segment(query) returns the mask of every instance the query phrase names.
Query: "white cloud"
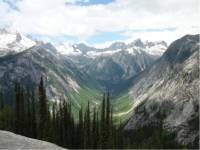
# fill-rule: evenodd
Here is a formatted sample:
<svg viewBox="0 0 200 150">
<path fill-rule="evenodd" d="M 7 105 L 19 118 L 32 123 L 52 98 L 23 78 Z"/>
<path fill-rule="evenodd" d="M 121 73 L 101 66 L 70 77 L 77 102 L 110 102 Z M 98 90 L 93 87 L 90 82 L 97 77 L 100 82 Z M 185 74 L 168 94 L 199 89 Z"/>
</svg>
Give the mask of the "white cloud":
<svg viewBox="0 0 200 150">
<path fill-rule="evenodd" d="M 185 35 L 188 34 L 196 34 L 200 33 L 199 27 L 188 27 L 184 26 L 186 27 L 180 27 L 175 30 L 169 31 L 171 30 L 157 31 L 149 31 L 133 32 L 125 32 L 124 34 L 131 38 L 126 40 L 126 42 L 130 42 L 137 38 L 140 38 L 144 40 L 159 41 L 164 40 L 169 44 L 178 38 L 180 38 Z"/>
<path fill-rule="evenodd" d="M 70 35 L 79 37 L 81 40 L 85 40 L 98 32 L 115 31 L 122 31 L 131 38 L 138 36 L 142 36 L 144 38 L 154 39 L 158 37 L 165 40 L 170 41 L 176 39 L 181 33 L 186 34 L 193 33 L 194 29 L 193 26 L 198 27 L 195 32 L 199 30 L 199 12 L 198 8 L 199 4 L 199 0 L 164 0 L 166 1 L 158 0 L 118 0 L 106 5 L 92 5 L 88 6 L 72 5 L 66 5 L 66 2 L 74 4 L 82 0 L 20 0 L 14 4 L 18 7 L 19 11 L 11 9 L 7 4 L 0 2 L 0 27 L 6 24 L 10 24 L 11 28 L 12 28 L 24 33 L 34 33 L 47 36 Z M 178 29 L 174 31 L 169 31 L 145 32 L 146 29 L 153 29 L 172 28 L 170 27 Z M 132 30 L 141 30 L 141 32 L 132 32 Z"/>
<path fill-rule="evenodd" d="M 74 4 L 78 2 L 81 2 L 86 3 L 90 1 L 88 0 L 65 0 L 65 2 L 69 3 Z"/>
</svg>

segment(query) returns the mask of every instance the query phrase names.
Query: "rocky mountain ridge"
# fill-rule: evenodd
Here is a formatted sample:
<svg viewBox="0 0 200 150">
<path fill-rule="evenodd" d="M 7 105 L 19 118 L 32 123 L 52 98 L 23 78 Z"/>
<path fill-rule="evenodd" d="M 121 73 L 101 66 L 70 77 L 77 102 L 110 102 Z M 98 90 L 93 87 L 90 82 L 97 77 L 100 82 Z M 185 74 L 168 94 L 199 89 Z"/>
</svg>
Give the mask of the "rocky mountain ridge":
<svg viewBox="0 0 200 150">
<path fill-rule="evenodd" d="M 161 112 L 164 116 L 164 129 L 171 131 L 176 133 L 176 139 L 179 143 L 184 144 L 191 144 L 198 143 L 199 133 L 198 125 L 199 119 L 199 96 L 198 91 L 200 82 L 199 81 L 199 63 L 198 61 L 200 57 L 199 53 L 200 49 L 199 44 L 199 35 L 187 35 L 172 43 L 162 57 L 158 60 L 151 66 L 137 76 L 134 81 L 133 80 L 134 84 L 128 93 L 133 96 L 133 101 L 132 110 L 134 110 L 132 116 L 129 120 L 125 127 L 125 130 L 131 130 L 135 129 L 139 126 L 150 126 L 157 125 L 158 121 L 157 114 Z"/>
<path fill-rule="evenodd" d="M 98 56 L 104 55 L 104 56 L 113 54 L 121 51 L 125 51 L 132 55 L 134 55 L 136 51 L 137 52 L 144 51 L 149 54 L 152 55 L 160 56 L 163 54 L 167 47 L 167 43 L 163 41 L 154 41 L 156 42 L 142 41 L 141 39 L 137 39 L 132 42 L 128 43 L 122 42 L 114 42 L 108 46 L 103 48 L 99 48 L 95 46 L 92 46 L 82 43 L 75 44 L 66 42 L 58 45 L 56 47 L 61 54 L 66 55 L 84 55 L 88 57 L 94 58 Z"/>
</svg>

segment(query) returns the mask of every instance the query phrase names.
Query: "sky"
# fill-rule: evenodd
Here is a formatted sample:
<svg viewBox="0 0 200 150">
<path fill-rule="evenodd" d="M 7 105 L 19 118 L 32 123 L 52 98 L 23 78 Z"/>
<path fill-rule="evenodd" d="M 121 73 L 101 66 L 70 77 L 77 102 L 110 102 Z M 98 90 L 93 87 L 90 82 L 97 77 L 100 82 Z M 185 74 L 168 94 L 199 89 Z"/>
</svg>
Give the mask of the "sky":
<svg viewBox="0 0 200 150">
<path fill-rule="evenodd" d="M 0 28 L 6 28 L 17 31 L 30 36 L 36 39 L 54 43 L 71 42 L 84 42 L 93 45 L 100 45 L 116 41 L 123 41 L 127 42 L 139 38 L 143 40 L 156 41 L 164 40 L 169 43 L 186 34 L 196 34 L 200 32 L 200 26 L 199 22 L 200 16 L 200 4 L 199 0 L 0 0 Z"/>
</svg>

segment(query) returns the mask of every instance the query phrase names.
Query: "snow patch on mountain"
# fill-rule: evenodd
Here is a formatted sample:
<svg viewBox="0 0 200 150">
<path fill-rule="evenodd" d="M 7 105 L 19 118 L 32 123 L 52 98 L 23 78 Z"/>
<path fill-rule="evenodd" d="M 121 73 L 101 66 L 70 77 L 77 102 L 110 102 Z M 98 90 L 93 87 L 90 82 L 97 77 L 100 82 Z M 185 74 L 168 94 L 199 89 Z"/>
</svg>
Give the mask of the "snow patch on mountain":
<svg viewBox="0 0 200 150">
<path fill-rule="evenodd" d="M 129 54 L 134 55 L 141 54 L 142 49 L 140 48 L 132 47 L 134 48 L 128 48 L 124 50 L 127 51 Z"/>
<path fill-rule="evenodd" d="M 117 50 L 112 51 L 114 50 L 100 51 L 91 51 L 87 52 L 87 55 L 91 57 L 95 57 L 94 58 L 98 56 L 107 56 L 112 55 L 116 53 L 121 51 L 121 49 L 117 49 Z"/>
<path fill-rule="evenodd" d="M 56 46 L 56 48 L 60 54 L 65 55 L 80 55 L 83 53 L 75 46 L 77 45 L 73 45 L 75 44 L 68 42 L 66 42 L 60 45 Z"/>
<path fill-rule="evenodd" d="M 4 54 L 4 55 L 8 53 L 13 52 L 17 53 L 22 51 L 35 45 L 36 43 L 36 42 L 22 34 L 17 32 L 11 31 L 9 31 L 5 29 L 0 29 L 0 53 Z"/>
<path fill-rule="evenodd" d="M 57 46 L 56 47 L 59 53 L 63 55 L 72 55 L 76 56 L 79 55 L 83 55 L 88 57 L 95 58 L 99 56 L 110 56 L 116 53 L 125 51 L 129 53 L 130 55 L 134 55 L 141 54 L 141 51 L 145 51 L 147 53 L 151 55 L 160 56 L 164 53 L 167 48 L 167 44 L 163 41 L 159 42 L 153 42 L 145 41 L 145 42 L 139 39 L 137 39 L 129 43 L 121 42 L 119 41 L 111 43 L 109 43 L 109 42 L 103 45 L 96 45 L 92 46 L 84 43 L 75 44 L 67 42 Z"/>
<path fill-rule="evenodd" d="M 152 55 L 156 55 L 161 56 L 165 51 L 167 47 L 165 45 L 161 44 L 158 44 L 153 46 L 148 46 L 143 50 Z"/>
</svg>

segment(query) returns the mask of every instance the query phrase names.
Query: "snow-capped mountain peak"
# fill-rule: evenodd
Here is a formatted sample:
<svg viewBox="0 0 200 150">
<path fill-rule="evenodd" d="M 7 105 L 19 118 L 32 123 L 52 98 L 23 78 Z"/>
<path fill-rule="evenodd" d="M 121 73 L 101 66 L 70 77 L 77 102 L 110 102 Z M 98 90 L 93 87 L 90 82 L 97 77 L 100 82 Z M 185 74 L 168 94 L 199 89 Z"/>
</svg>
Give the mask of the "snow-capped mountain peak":
<svg viewBox="0 0 200 150">
<path fill-rule="evenodd" d="M 129 49 L 128 47 L 129 50 L 128 50 L 130 53 L 130 48 L 132 48 L 138 51 L 140 51 L 141 50 L 146 52 L 151 55 L 161 56 L 165 51 L 167 48 L 168 47 L 166 42 L 162 41 L 157 41 L 153 42 L 145 41 L 145 42 L 140 39 L 137 39 L 135 40 L 129 44 L 128 45 Z"/>
<path fill-rule="evenodd" d="M 167 48 L 167 44 L 164 41 L 154 42 L 145 41 L 145 42 L 140 39 L 137 39 L 130 43 L 120 42 L 119 41 L 112 43 L 106 47 L 102 48 L 97 47 L 93 46 L 89 46 L 86 44 L 82 43 L 76 44 L 67 42 L 57 46 L 56 47 L 59 53 L 63 55 L 82 55 L 94 58 L 100 56 L 109 56 L 121 51 L 122 52 L 124 51 L 129 53 L 130 55 L 134 55 L 141 54 L 141 51 L 143 51 L 151 55 L 161 56 Z"/>
<path fill-rule="evenodd" d="M 56 48 L 58 52 L 59 53 L 63 55 L 81 55 L 82 53 L 78 48 L 76 44 L 68 42 L 66 42 L 62 44 L 56 46 Z"/>
<path fill-rule="evenodd" d="M 150 54 L 153 55 L 161 56 L 165 51 L 167 48 L 168 47 L 166 42 L 164 41 L 157 41 L 153 42 L 145 41 L 145 51 Z"/>
<path fill-rule="evenodd" d="M 144 41 L 143 43 L 141 39 L 137 39 L 135 40 L 129 44 L 127 45 L 130 47 L 134 47 L 132 46 L 143 48 L 145 47 Z"/>
<path fill-rule="evenodd" d="M 6 30 L 8 29 L 0 29 L 0 55 L 4 55 L 8 53 L 13 52 L 15 53 L 20 52 L 35 45 L 36 43 L 36 42 L 22 34 L 17 32 L 11 31 Z"/>
</svg>

